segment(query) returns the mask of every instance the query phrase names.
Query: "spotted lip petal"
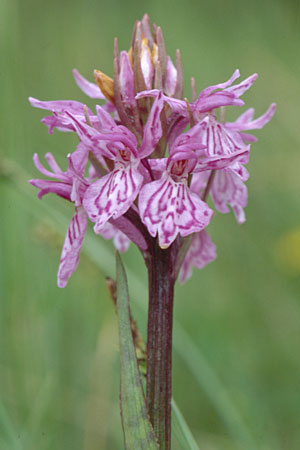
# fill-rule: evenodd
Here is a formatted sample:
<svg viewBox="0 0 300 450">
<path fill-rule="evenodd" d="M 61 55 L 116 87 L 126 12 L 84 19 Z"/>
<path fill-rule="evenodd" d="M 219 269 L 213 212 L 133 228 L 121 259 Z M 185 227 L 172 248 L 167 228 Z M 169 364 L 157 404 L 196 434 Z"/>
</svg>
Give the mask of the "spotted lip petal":
<svg viewBox="0 0 300 450">
<path fill-rule="evenodd" d="M 78 207 L 69 225 L 63 247 L 57 277 L 57 281 L 58 287 L 62 288 L 65 287 L 69 279 L 74 272 L 78 264 L 80 255 L 81 248 L 88 221 L 87 220 L 87 215 L 82 207 Z"/>
<path fill-rule="evenodd" d="M 213 211 L 196 195 L 189 191 L 185 179 L 176 183 L 166 171 L 161 179 L 147 184 L 141 189 L 139 197 L 139 209 L 142 222 L 145 224 L 151 236 L 155 237 L 158 233 L 159 245 L 163 248 L 167 248 L 176 238 L 178 233 L 184 236 L 200 231 L 206 227 L 210 221 Z"/>
<path fill-rule="evenodd" d="M 143 178 L 134 164 L 123 165 L 116 163 L 113 171 L 101 178 L 90 186 L 86 192 L 83 201 L 83 205 L 91 221 L 96 223 L 94 229 L 96 233 L 99 233 L 104 224 L 111 218 L 116 219 L 125 213 L 130 207 L 137 196 L 143 181 Z"/>
</svg>

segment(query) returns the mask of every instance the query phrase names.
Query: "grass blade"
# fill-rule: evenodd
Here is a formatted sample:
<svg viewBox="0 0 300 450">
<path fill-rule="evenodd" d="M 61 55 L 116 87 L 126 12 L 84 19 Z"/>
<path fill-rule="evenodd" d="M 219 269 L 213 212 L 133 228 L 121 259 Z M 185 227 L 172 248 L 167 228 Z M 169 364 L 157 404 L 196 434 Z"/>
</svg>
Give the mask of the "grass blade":
<svg viewBox="0 0 300 450">
<path fill-rule="evenodd" d="M 181 450 L 200 450 L 187 424 L 176 403 L 172 397 L 172 420 L 173 430 L 180 446 Z"/>
<path fill-rule="evenodd" d="M 138 367 L 134 345 L 131 329 L 128 288 L 126 274 L 119 254 L 116 251 L 117 293 L 117 307 L 120 345 L 121 373 L 121 391 L 120 396 L 122 421 L 125 445 L 125 449 L 146 450 L 158 450 L 158 448 L 152 427 L 148 417 L 142 384 Z"/>
</svg>

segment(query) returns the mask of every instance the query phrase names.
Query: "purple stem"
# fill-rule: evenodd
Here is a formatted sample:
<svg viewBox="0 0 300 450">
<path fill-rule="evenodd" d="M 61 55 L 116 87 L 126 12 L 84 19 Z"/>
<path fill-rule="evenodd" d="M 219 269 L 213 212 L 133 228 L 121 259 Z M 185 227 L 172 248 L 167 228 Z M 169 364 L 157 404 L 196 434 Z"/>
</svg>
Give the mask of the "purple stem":
<svg viewBox="0 0 300 450">
<path fill-rule="evenodd" d="M 146 385 L 148 410 L 151 422 L 161 450 L 170 450 L 171 446 L 171 378 L 172 356 L 172 330 L 173 308 L 174 286 L 175 280 L 172 273 L 174 254 L 171 247 L 163 250 L 158 246 L 157 241 L 153 239 L 147 262 L 148 269 L 149 287 L 148 329 L 147 334 L 147 381 Z"/>
</svg>

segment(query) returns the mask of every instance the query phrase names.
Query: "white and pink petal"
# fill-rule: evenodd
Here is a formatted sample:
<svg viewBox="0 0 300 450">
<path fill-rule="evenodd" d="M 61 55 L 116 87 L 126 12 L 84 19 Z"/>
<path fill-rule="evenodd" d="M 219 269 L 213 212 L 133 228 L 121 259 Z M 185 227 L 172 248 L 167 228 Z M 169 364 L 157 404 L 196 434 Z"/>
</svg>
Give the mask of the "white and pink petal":
<svg viewBox="0 0 300 450">
<path fill-rule="evenodd" d="M 230 205 L 234 212 L 237 222 L 241 224 L 246 220 L 245 217 L 244 209 L 247 205 L 248 195 L 246 186 L 240 178 L 239 176 L 232 172 L 218 171 L 215 175 L 211 189 L 211 195 L 216 208 L 216 209 L 222 213 L 226 213 L 230 211 L 228 205 Z"/>
<path fill-rule="evenodd" d="M 86 230 L 88 221 L 86 213 L 82 207 L 78 207 L 69 225 L 63 247 L 57 277 L 57 281 L 58 287 L 62 288 L 65 287 L 69 279 L 74 272 L 78 264 L 83 240 Z"/>
<path fill-rule="evenodd" d="M 94 229 L 96 233 L 99 233 L 104 225 L 110 218 L 115 219 L 124 214 L 130 207 L 136 198 L 138 194 L 143 181 L 143 177 L 135 166 L 131 164 L 121 167 L 116 163 L 115 169 L 110 173 L 104 176 L 91 185 L 86 192 L 83 201 L 83 205 L 91 221 L 96 223 Z"/>
<path fill-rule="evenodd" d="M 185 180 L 176 183 L 166 171 L 160 180 L 146 184 L 141 190 L 139 197 L 139 209 L 142 222 L 146 225 L 150 235 L 154 237 L 158 235 L 159 244 L 162 248 L 166 248 L 173 243 L 179 233 L 182 236 L 186 236 L 194 232 L 202 231 L 209 223 L 213 212 L 198 196 L 190 191 Z"/>
<path fill-rule="evenodd" d="M 199 270 L 203 268 L 209 263 L 216 259 L 216 247 L 206 230 L 202 230 L 201 232 L 194 234 L 192 242 L 188 251 L 185 257 L 180 271 L 179 278 L 179 282 L 182 284 L 192 276 L 192 270 L 194 266 Z"/>
</svg>

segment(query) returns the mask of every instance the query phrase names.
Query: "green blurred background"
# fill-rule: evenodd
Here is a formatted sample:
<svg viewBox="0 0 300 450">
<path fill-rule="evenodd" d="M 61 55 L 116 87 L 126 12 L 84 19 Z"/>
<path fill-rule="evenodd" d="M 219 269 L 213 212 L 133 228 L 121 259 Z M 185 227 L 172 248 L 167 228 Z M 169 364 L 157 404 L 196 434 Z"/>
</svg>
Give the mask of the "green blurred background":
<svg viewBox="0 0 300 450">
<path fill-rule="evenodd" d="M 39 176 L 32 162 L 32 154 L 52 152 L 64 168 L 66 154 L 74 149 L 76 136 L 56 132 L 51 136 L 39 121 L 43 113 L 30 107 L 27 99 L 29 95 L 42 99 L 77 99 L 93 106 L 95 102 L 86 98 L 73 82 L 71 70 L 75 67 L 91 80 L 94 67 L 112 75 L 113 38 L 118 35 L 120 49 L 129 49 L 133 23 L 146 12 L 163 28 L 168 52 L 174 60 L 176 47 L 181 49 L 185 75 L 186 95 L 190 96 L 189 78 L 195 76 L 198 89 L 226 80 L 237 67 L 244 78 L 256 71 L 259 77 L 253 88 L 243 96 L 248 106 L 254 106 L 260 116 L 274 100 L 279 105 L 273 121 L 256 134 L 260 140 L 252 149 L 246 224 L 238 227 L 232 214 L 215 214 L 210 230 L 218 249 L 218 259 L 176 290 L 174 333 L 178 343 L 174 356 L 174 396 L 198 443 L 200 450 L 299 450 L 300 446 L 300 282 L 300 177 L 300 62 L 299 53 L 300 1 L 256 0 L 201 1 L 153 0 L 150 4 L 136 1 L 30 0 L 0 0 L 1 93 L 0 180 L 1 215 L 0 230 L 0 450 L 118 450 L 123 448 L 118 397 L 119 371 L 116 317 L 105 288 L 105 275 L 113 275 L 113 250 L 111 244 L 94 238 L 91 231 L 77 271 L 66 288 L 61 290 L 56 287 L 56 273 L 62 244 L 72 208 L 60 199 L 49 196 L 40 201 L 25 179 Z M 123 258 L 130 273 L 130 291 L 140 302 L 134 302 L 134 313 L 143 332 L 145 328 L 144 290 L 136 288 L 135 277 L 146 288 L 146 275 L 139 252 L 133 247 Z M 176 333 L 181 327 L 185 329 L 196 348 Z M 174 438 L 174 449 L 181 448 Z"/>
</svg>

